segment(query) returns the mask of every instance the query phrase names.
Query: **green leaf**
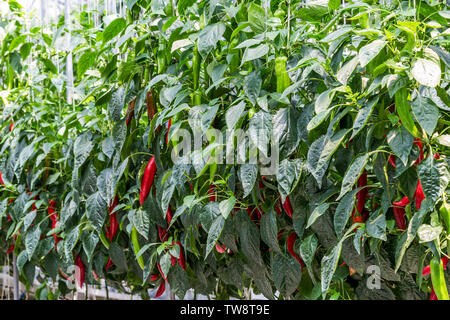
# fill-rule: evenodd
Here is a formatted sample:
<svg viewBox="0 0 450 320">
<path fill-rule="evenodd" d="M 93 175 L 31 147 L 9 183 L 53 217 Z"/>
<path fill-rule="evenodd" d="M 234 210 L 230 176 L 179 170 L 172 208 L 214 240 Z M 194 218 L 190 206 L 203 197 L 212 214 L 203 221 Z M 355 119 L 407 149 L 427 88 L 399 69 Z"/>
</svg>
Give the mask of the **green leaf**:
<svg viewBox="0 0 450 320">
<path fill-rule="evenodd" d="M 394 129 L 389 132 L 387 137 L 387 141 L 391 149 L 395 154 L 399 158 L 400 158 L 404 165 L 406 166 L 408 162 L 408 158 L 413 146 L 414 137 L 410 135 L 408 131 L 402 126 Z"/>
<path fill-rule="evenodd" d="M 340 193 L 337 200 L 339 200 L 348 192 L 349 192 L 358 179 L 361 174 L 367 163 L 370 155 L 366 153 L 361 155 L 354 159 L 350 166 L 347 170 L 343 179 Z"/>
<path fill-rule="evenodd" d="M 31 259 L 39 243 L 39 239 L 41 234 L 41 231 L 37 224 L 29 229 L 25 236 L 25 248 L 27 253 L 28 261 L 31 261 Z"/>
<path fill-rule="evenodd" d="M 110 119 L 115 122 L 119 121 L 121 117 L 121 113 L 125 102 L 125 89 L 124 87 L 120 87 L 112 93 L 111 99 L 109 102 L 108 107 Z"/>
<path fill-rule="evenodd" d="M 432 156 L 428 156 L 427 158 L 420 162 L 417 168 L 417 172 L 420 180 L 425 197 L 434 203 L 438 199 L 440 195 L 445 189 L 448 184 L 448 179 L 442 174 L 438 168 L 436 160 Z"/>
<path fill-rule="evenodd" d="M 148 236 L 150 227 L 150 221 L 148 211 L 152 211 L 150 210 L 146 210 L 148 207 L 145 208 L 141 207 L 137 209 L 133 215 L 132 220 L 133 220 L 133 224 L 136 228 L 137 231 L 147 240 L 148 240 Z"/>
<path fill-rule="evenodd" d="M 314 209 L 310 216 L 309 216 L 307 224 L 305 228 L 309 228 L 315 221 L 327 211 L 330 205 L 329 203 L 323 203 L 314 208 Z"/>
<path fill-rule="evenodd" d="M 369 219 L 365 222 L 365 226 L 367 234 L 371 237 L 379 239 L 385 241 L 387 240 L 386 233 L 386 216 L 384 215 L 382 210 L 376 210 L 378 211 L 372 213 L 369 217 Z"/>
<path fill-rule="evenodd" d="M 226 120 L 227 128 L 230 130 L 235 129 L 235 127 L 237 123 L 242 116 L 245 109 L 245 104 L 244 102 L 240 102 L 240 103 L 228 108 L 226 112 Z"/>
<path fill-rule="evenodd" d="M 308 168 L 310 172 L 316 180 L 320 188 L 322 184 L 322 179 L 328 167 L 329 161 L 334 153 L 337 149 L 343 140 L 348 131 L 344 129 L 340 130 L 330 137 L 329 135 L 324 135 L 314 141 L 308 150 L 307 161 Z"/>
<path fill-rule="evenodd" d="M 296 109 L 291 107 L 279 109 L 273 117 L 272 122 L 273 134 L 272 132 L 273 139 L 273 143 L 278 144 L 280 155 L 279 154 L 280 159 L 286 158 L 292 154 L 300 143 L 301 134 L 298 123 L 299 121 L 299 113 Z"/>
<path fill-rule="evenodd" d="M 103 44 L 104 44 L 111 40 L 118 35 L 121 31 L 125 29 L 126 25 L 126 20 L 123 18 L 118 18 L 114 20 L 105 28 L 105 29 L 103 33 Z"/>
<path fill-rule="evenodd" d="M 207 260 L 206 259 L 214 247 L 221 234 L 224 227 L 225 221 L 224 217 L 220 214 L 214 221 L 208 231 L 207 243 L 206 247 L 205 258 L 203 259 Z"/>
<path fill-rule="evenodd" d="M 266 55 L 269 51 L 269 46 L 265 44 L 262 44 L 258 46 L 253 48 L 249 47 L 245 49 L 242 60 L 241 64 L 242 66 L 245 62 L 254 60 L 262 57 Z"/>
<path fill-rule="evenodd" d="M 199 33 L 198 42 L 198 50 L 202 57 L 204 58 L 215 48 L 217 43 L 225 32 L 225 25 L 222 23 L 218 23 L 214 24 L 208 25 Z"/>
<path fill-rule="evenodd" d="M 254 2 L 251 2 L 248 8 L 248 19 L 249 25 L 253 32 L 258 33 L 263 33 L 266 29 L 266 23 L 267 19 L 265 10 L 259 5 Z"/>
<path fill-rule="evenodd" d="M 82 239 L 83 248 L 85 252 L 89 263 L 92 259 L 92 257 L 97 244 L 99 240 L 99 236 L 94 232 L 84 232 Z"/>
<path fill-rule="evenodd" d="M 256 101 L 259 96 L 259 95 L 261 88 L 262 81 L 261 76 L 261 71 L 260 73 L 259 69 L 248 74 L 245 78 L 244 85 L 244 89 L 246 93 L 248 98 L 252 103 L 254 105 L 256 105 Z"/>
<path fill-rule="evenodd" d="M 364 67 L 372 61 L 380 52 L 385 46 L 386 45 L 386 41 L 385 40 L 377 39 L 366 45 L 360 49 L 359 54 L 359 60 L 361 67 Z"/>
<path fill-rule="evenodd" d="M 322 112 L 327 110 L 333 99 L 335 94 L 335 90 L 331 89 L 330 89 L 321 93 L 317 98 L 315 102 L 315 110 L 316 114 L 318 114 Z"/>
<path fill-rule="evenodd" d="M 376 104 L 377 104 L 379 98 L 380 97 L 376 96 L 372 98 L 371 98 L 364 107 L 359 110 L 353 124 L 353 131 L 351 136 L 350 139 L 353 139 L 364 127 L 367 123 L 371 116 Z"/>
<path fill-rule="evenodd" d="M 340 241 L 330 250 L 329 250 L 327 254 L 322 258 L 321 263 L 321 289 L 323 298 L 325 298 L 326 294 L 327 293 L 334 274 L 336 270 L 341 251 L 342 247 L 342 241 Z"/>
<path fill-rule="evenodd" d="M 300 250 L 300 255 L 302 259 L 308 268 L 311 269 L 313 260 L 318 246 L 318 242 L 317 237 L 313 234 L 309 235 L 309 236 L 302 240 L 299 248 Z"/>
<path fill-rule="evenodd" d="M 252 116 L 250 120 L 248 131 L 248 135 L 251 140 L 256 147 L 267 157 L 269 153 L 270 140 L 272 133 L 272 117 L 270 113 L 261 110 Z"/>
<path fill-rule="evenodd" d="M 396 92 L 394 97 L 395 99 L 395 103 L 396 109 L 401 121 L 403 126 L 415 137 L 419 137 L 421 136 L 417 128 L 414 123 L 413 119 L 411 115 L 411 110 L 408 101 L 408 92 L 406 88 L 401 88 Z"/>
<path fill-rule="evenodd" d="M 419 94 L 413 101 L 411 105 L 413 113 L 415 117 L 420 125 L 430 136 L 434 133 L 440 114 L 438 109 L 432 101 L 432 100 L 426 97 L 423 97 Z"/>
<path fill-rule="evenodd" d="M 359 62 L 359 59 L 357 55 L 345 63 L 343 67 L 337 72 L 336 77 L 339 82 L 344 85 L 347 85 L 347 83 L 350 77 L 353 73 L 355 69 Z"/>
<path fill-rule="evenodd" d="M 99 192 L 96 192 L 89 197 L 86 202 L 86 211 L 87 217 L 93 226 L 99 233 L 102 232 L 102 228 L 106 217 L 106 212 L 107 204 L 101 196 Z"/>
<path fill-rule="evenodd" d="M 339 201 L 338 205 L 334 214 L 334 229 L 338 238 L 341 238 L 344 229 L 351 215 L 352 211 L 354 207 L 354 198 L 358 190 L 359 189 L 355 189 L 349 192 Z"/>
<path fill-rule="evenodd" d="M 250 164 L 242 164 L 239 169 L 241 182 L 242 182 L 242 186 L 244 191 L 243 198 L 247 197 L 251 192 L 252 191 L 257 178 L 258 166 L 255 164 L 248 163 Z"/>
<path fill-rule="evenodd" d="M 300 263 L 296 260 L 289 256 L 285 256 L 280 253 L 275 252 L 272 257 L 272 276 L 274 281 L 275 287 L 279 290 L 283 297 L 287 297 L 293 294 L 299 285 L 302 276 Z"/>
<path fill-rule="evenodd" d="M 269 211 L 264 213 L 261 218 L 260 223 L 260 228 L 261 238 L 269 247 L 278 252 L 281 252 L 278 244 L 277 235 L 277 230 L 278 232 L 276 217 L 274 210 L 270 209 Z"/>
<path fill-rule="evenodd" d="M 422 85 L 430 87 L 436 87 L 439 85 L 441 77 L 441 70 L 440 65 L 435 62 L 428 59 L 418 58 L 413 64 L 411 71 L 414 78 Z"/>
<path fill-rule="evenodd" d="M 291 192 L 293 188 L 294 182 L 298 181 L 302 171 L 302 163 L 301 159 L 296 159 L 292 160 L 288 159 L 284 159 L 278 166 L 276 176 L 278 184 L 278 189 L 281 196 L 282 202 L 285 202 L 286 198 Z"/>
<path fill-rule="evenodd" d="M 96 57 L 96 53 L 91 51 L 87 51 L 79 58 L 77 66 L 77 73 L 79 78 L 81 78 L 88 69 L 93 65 L 94 65 Z"/>
<path fill-rule="evenodd" d="M 67 233 L 64 243 L 64 252 L 67 259 L 70 259 L 72 256 L 72 252 L 76 245 L 79 237 L 79 233 L 80 229 L 78 225 L 71 230 Z"/>
<path fill-rule="evenodd" d="M 233 196 L 231 196 L 231 197 L 227 199 L 220 202 L 219 205 L 219 209 L 222 216 L 226 219 L 228 218 L 229 214 L 234 207 L 236 202 L 236 198 Z"/>
<path fill-rule="evenodd" d="M 109 252 L 111 259 L 116 266 L 120 269 L 125 271 L 129 269 L 128 268 L 125 255 L 123 249 L 118 245 L 114 242 L 112 242 L 109 248 Z"/>
</svg>

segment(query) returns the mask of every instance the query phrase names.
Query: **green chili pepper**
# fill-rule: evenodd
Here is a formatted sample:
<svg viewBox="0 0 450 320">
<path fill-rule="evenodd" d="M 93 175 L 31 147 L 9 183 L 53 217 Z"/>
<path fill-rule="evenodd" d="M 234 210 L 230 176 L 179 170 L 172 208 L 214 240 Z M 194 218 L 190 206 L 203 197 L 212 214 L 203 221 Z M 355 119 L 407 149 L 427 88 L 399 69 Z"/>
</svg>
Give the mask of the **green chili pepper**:
<svg viewBox="0 0 450 320">
<path fill-rule="evenodd" d="M 198 89 L 199 89 L 199 85 L 200 65 L 200 59 L 197 44 L 196 44 L 193 51 L 193 63 L 192 67 L 193 85 L 194 92 L 193 97 L 193 105 L 197 105 L 201 104 L 201 95 Z"/>
<path fill-rule="evenodd" d="M 448 235 L 450 235 L 450 204 L 445 201 L 443 203 L 439 210 L 440 215 L 442 219 L 443 219 L 446 226 L 446 230 Z"/>
<path fill-rule="evenodd" d="M 282 93 L 283 93 L 286 88 L 290 86 L 290 79 L 286 70 L 286 64 L 287 58 L 284 56 L 280 56 L 275 59 L 275 69 L 277 84 L 277 92 Z"/>
<path fill-rule="evenodd" d="M 441 300 L 449 300 L 449 297 L 446 284 L 445 281 L 443 265 L 443 261 L 439 258 L 433 257 L 433 258 L 430 263 L 430 269 L 432 285 L 438 299 Z"/>
<path fill-rule="evenodd" d="M 136 256 L 137 256 L 140 250 L 140 246 L 139 244 L 137 231 L 134 225 L 131 231 L 131 238 L 133 246 L 134 251 Z M 142 270 L 144 270 L 145 264 L 142 256 L 141 256 L 137 258 L 138 263 Z"/>
<path fill-rule="evenodd" d="M 109 243 L 104 233 L 102 232 L 100 232 L 99 235 L 99 237 L 103 245 L 108 249 L 109 249 Z"/>
<path fill-rule="evenodd" d="M 421 138 L 419 131 L 415 125 L 413 119 L 411 115 L 411 108 L 407 102 L 407 98 L 408 94 L 407 90 L 405 87 L 398 90 L 395 94 L 395 103 L 396 109 L 403 126 L 415 137 Z"/>
</svg>

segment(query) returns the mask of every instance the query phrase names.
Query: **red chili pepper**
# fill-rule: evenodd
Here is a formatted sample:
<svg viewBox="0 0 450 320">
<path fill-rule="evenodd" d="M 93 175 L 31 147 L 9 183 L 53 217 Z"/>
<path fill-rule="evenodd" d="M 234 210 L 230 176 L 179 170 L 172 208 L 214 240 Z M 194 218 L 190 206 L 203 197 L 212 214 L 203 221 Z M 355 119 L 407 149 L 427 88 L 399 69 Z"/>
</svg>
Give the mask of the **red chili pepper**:
<svg viewBox="0 0 450 320">
<path fill-rule="evenodd" d="M 157 298 L 161 296 L 165 291 L 165 282 L 162 278 L 160 285 L 157 290 L 156 294 L 154 298 Z"/>
<path fill-rule="evenodd" d="M 97 280 L 98 282 L 99 278 L 99 277 L 93 269 L 92 272 L 92 273 L 96 281 Z"/>
<path fill-rule="evenodd" d="M 168 127 L 166 137 L 166 145 L 168 145 L 169 141 L 169 133 L 171 125 L 171 117 L 168 122 Z"/>
<path fill-rule="evenodd" d="M 134 101 L 131 101 L 128 107 L 126 115 L 126 125 L 127 127 L 133 118 L 134 116 L 135 103 L 136 99 L 132 100 Z"/>
<path fill-rule="evenodd" d="M 302 260 L 294 251 L 294 244 L 297 238 L 297 234 L 294 232 L 290 234 L 287 240 L 287 247 L 288 251 L 300 264 L 302 268 L 305 266 L 303 261 Z"/>
<path fill-rule="evenodd" d="M 166 218 L 169 225 L 170 225 L 170 224 L 172 220 L 172 212 L 170 208 L 169 206 L 166 214 Z"/>
<path fill-rule="evenodd" d="M 356 196 L 357 200 L 357 212 L 362 213 L 364 209 L 365 204 L 368 193 L 368 188 L 364 188 L 359 191 L 358 191 Z M 366 169 L 364 169 L 364 171 L 359 178 L 357 182 L 357 187 L 365 187 L 367 184 L 367 176 Z"/>
<path fill-rule="evenodd" d="M 78 275 L 76 271 L 76 277 L 80 288 L 83 286 L 85 278 L 85 266 L 82 260 L 80 255 L 78 254 L 75 259 L 75 263 L 76 265 L 79 269 L 79 273 Z"/>
<path fill-rule="evenodd" d="M 431 272 L 431 268 L 429 264 L 428 266 L 424 267 L 423 272 L 422 270 L 422 275 L 425 276 L 429 275 Z M 441 258 L 441 259 L 443 263 L 443 267 L 445 271 L 446 270 L 448 262 L 449 262 L 449 258 L 445 257 Z"/>
<path fill-rule="evenodd" d="M 175 265 L 177 261 L 176 257 L 172 256 L 171 257 L 171 265 L 174 266 Z"/>
<path fill-rule="evenodd" d="M 168 240 L 169 235 L 165 229 L 159 226 L 157 226 L 158 230 L 158 234 L 161 242 L 164 242 Z"/>
<path fill-rule="evenodd" d="M 119 228 L 119 225 L 117 219 L 116 212 L 112 212 L 119 202 L 117 195 L 116 195 L 112 204 L 109 208 L 110 225 L 108 229 L 107 230 L 107 238 L 112 242 L 113 239 L 117 232 Z"/>
<path fill-rule="evenodd" d="M 392 166 L 392 167 L 396 168 L 395 157 L 395 156 L 391 154 L 390 156 L 389 154 L 388 161 Z"/>
<path fill-rule="evenodd" d="M 15 247 L 15 242 L 13 242 L 7 251 L 6 254 L 12 253 L 14 251 Z"/>
<path fill-rule="evenodd" d="M 405 196 L 402 200 L 397 202 L 393 202 L 394 207 L 393 208 L 395 220 L 397 225 L 399 229 L 406 230 L 407 226 L 406 225 L 405 217 L 404 217 L 406 212 L 404 208 L 402 207 L 405 207 L 410 202 L 407 196 Z"/>
<path fill-rule="evenodd" d="M 212 202 L 216 202 L 216 196 L 215 187 L 214 185 L 210 185 L 209 188 L 208 192 L 209 194 L 209 200 Z"/>
<path fill-rule="evenodd" d="M 438 160 L 439 158 L 440 160 L 440 154 L 439 153 L 435 153 L 434 155 L 434 159 Z"/>
<path fill-rule="evenodd" d="M 0 172 L 0 185 L 4 185 L 4 180 L 3 182 L 1 171 Z"/>
<path fill-rule="evenodd" d="M 218 243 L 216 243 L 215 247 L 217 252 L 221 254 L 225 252 L 227 249 L 228 248 L 224 245 L 222 245 Z"/>
<path fill-rule="evenodd" d="M 177 241 L 176 244 L 178 244 L 179 248 L 180 248 L 180 252 L 178 262 L 179 264 L 182 268 L 184 271 L 186 268 L 185 259 L 184 257 L 183 248 L 180 241 Z"/>
<path fill-rule="evenodd" d="M 164 280 L 168 280 L 167 279 L 163 273 L 161 269 L 159 262 L 157 265 L 159 271 L 161 275 Z"/>
<path fill-rule="evenodd" d="M 156 274 L 151 274 L 150 279 L 151 281 L 155 281 L 160 278 L 160 276 Z"/>
<path fill-rule="evenodd" d="M 150 191 L 154 178 L 156 172 L 156 168 L 155 157 L 153 156 L 149 161 L 146 167 L 143 177 L 141 186 L 140 197 L 140 202 L 141 206 L 142 206 L 144 202 Z"/>
<path fill-rule="evenodd" d="M 13 130 L 14 124 L 15 123 L 11 123 L 9 127 L 9 132 L 11 132 Z"/>
<path fill-rule="evenodd" d="M 414 138 L 413 146 L 414 145 L 415 145 L 419 147 L 420 151 L 419 157 L 418 158 L 415 162 L 415 164 L 417 164 L 422 161 L 424 157 L 423 148 L 422 142 L 418 138 Z"/>
<path fill-rule="evenodd" d="M 283 209 L 285 210 L 288 216 L 292 218 L 293 214 L 293 210 L 288 196 L 287 195 L 285 202 L 283 203 L 282 204 Z"/>
<path fill-rule="evenodd" d="M 275 206 L 275 210 L 278 215 L 282 213 L 282 211 L 278 204 L 278 202 Z"/>
<path fill-rule="evenodd" d="M 148 91 L 146 96 L 147 108 L 148 117 L 149 121 L 151 121 L 156 113 L 156 106 L 154 100 L 153 93 L 150 89 L 150 91 Z"/>
<path fill-rule="evenodd" d="M 438 300 L 438 299 L 435 292 L 433 286 L 430 294 L 430 299 L 428 300 Z"/>
<path fill-rule="evenodd" d="M 114 265 L 114 264 L 111 258 L 108 258 L 108 260 L 106 266 L 106 271 L 108 271 L 108 269 Z"/>
<path fill-rule="evenodd" d="M 420 180 L 418 180 L 418 184 L 416 188 L 416 189 L 414 196 L 416 209 L 417 211 L 420 207 L 422 202 L 425 198 L 425 197 L 421 184 Z"/>
</svg>

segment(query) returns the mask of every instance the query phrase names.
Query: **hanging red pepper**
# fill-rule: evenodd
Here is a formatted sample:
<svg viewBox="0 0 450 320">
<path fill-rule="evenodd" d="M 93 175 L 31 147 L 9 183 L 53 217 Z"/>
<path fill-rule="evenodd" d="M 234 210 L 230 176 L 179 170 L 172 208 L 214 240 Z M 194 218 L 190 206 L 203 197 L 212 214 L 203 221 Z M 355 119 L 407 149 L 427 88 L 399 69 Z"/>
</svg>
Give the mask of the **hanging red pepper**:
<svg viewBox="0 0 450 320">
<path fill-rule="evenodd" d="M 157 298 L 161 296 L 165 291 L 165 282 L 162 278 L 161 281 L 160 285 L 157 290 L 156 294 L 154 298 Z"/>
<path fill-rule="evenodd" d="M 114 265 L 114 264 L 111 258 L 108 258 L 108 260 L 106 266 L 106 271 L 108 271 L 108 269 Z"/>
<path fill-rule="evenodd" d="M 150 89 L 150 91 L 148 91 L 146 96 L 147 110 L 148 117 L 149 121 L 151 121 L 156 113 L 157 111 L 153 95 L 153 93 Z"/>
<path fill-rule="evenodd" d="M 209 200 L 212 202 L 216 202 L 216 196 L 215 187 L 212 183 L 209 187 L 208 193 L 209 195 Z"/>
<path fill-rule="evenodd" d="M 170 224 L 172 220 L 172 212 L 170 208 L 171 207 L 168 207 L 166 215 L 166 218 L 169 225 L 170 225 Z"/>
<path fill-rule="evenodd" d="M 388 161 L 392 166 L 394 168 L 396 168 L 395 157 L 395 156 L 391 154 L 390 156 L 389 154 Z"/>
<path fill-rule="evenodd" d="M 9 127 L 9 132 L 11 132 L 13 130 L 14 124 L 15 123 L 11 123 Z"/>
<path fill-rule="evenodd" d="M 217 252 L 221 254 L 225 252 L 227 249 L 228 248 L 224 245 L 222 245 L 218 243 L 216 243 L 215 247 Z"/>
<path fill-rule="evenodd" d="M 116 212 L 112 212 L 119 202 L 117 195 L 116 195 L 113 202 L 109 208 L 109 212 L 110 222 L 109 228 L 107 228 L 107 237 L 112 243 L 112 241 L 118 230 L 119 226 L 117 219 Z"/>
<path fill-rule="evenodd" d="M 76 280 L 78 280 L 79 287 L 82 288 L 84 283 L 85 277 L 85 266 L 81 258 L 80 254 L 78 254 L 75 259 L 75 264 L 78 268 L 78 271 L 76 268 Z"/>
<path fill-rule="evenodd" d="M 415 195 L 414 193 L 415 205 L 417 211 L 420 207 L 422 202 L 425 198 L 425 197 L 421 184 L 420 180 L 418 180 L 418 184 L 416 188 Z"/>
<path fill-rule="evenodd" d="M 360 214 L 363 212 L 366 200 L 368 193 L 368 188 L 364 188 L 359 191 L 358 191 L 356 196 L 357 200 L 357 210 Z M 359 178 L 357 182 L 357 187 L 365 187 L 367 184 L 367 172 L 365 168 L 364 171 Z"/>
<path fill-rule="evenodd" d="M 414 138 L 413 146 L 414 145 L 415 145 L 419 147 L 420 151 L 419 157 L 417 159 L 414 164 L 418 164 L 420 162 L 424 159 L 423 147 L 422 143 L 419 138 Z"/>
<path fill-rule="evenodd" d="M 161 242 L 164 242 L 168 240 L 169 235 L 166 230 L 166 229 L 163 228 L 158 225 L 157 227 L 158 229 L 158 234 Z"/>
<path fill-rule="evenodd" d="M 163 272 L 162 271 L 162 270 L 159 263 L 157 263 L 157 267 L 161 275 L 164 280 L 168 280 L 167 279 Z"/>
<path fill-rule="evenodd" d="M 153 156 L 149 161 L 146 167 L 143 177 L 141 186 L 140 197 L 140 201 L 141 207 L 150 191 L 154 178 L 156 172 L 156 168 L 155 157 Z"/>
<path fill-rule="evenodd" d="M 184 271 L 186 268 L 185 259 L 184 257 L 183 248 L 180 241 L 176 241 L 175 243 L 179 246 L 180 252 L 178 262 L 179 264 L 182 268 Z"/>
<path fill-rule="evenodd" d="M 282 203 L 283 210 L 284 209 L 288 216 L 292 218 L 293 214 L 293 210 L 291 205 L 289 197 L 287 196 L 285 201 L 286 202 Z M 280 200 L 281 202 L 281 199 Z"/>
<path fill-rule="evenodd" d="M 172 119 L 170 118 L 168 122 L 168 127 L 166 137 L 166 145 L 168 145 L 169 141 L 169 133 L 171 126 Z"/>
<path fill-rule="evenodd" d="M 410 202 L 407 196 L 405 196 L 402 200 L 397 202 L 393 202 L 394 207 L 393 208 L 395 220 L 398 228 L 404 230 L 407 228 L 406 223 L 405 217 L 406 212 L 404 208 Z"/>
<path fill-rule="evenodd" d="M 302 259 L 295 253 L 294 249 L 294 245 L 297 238 L 297 234 L 294 232 L 292 232 L 289 236 L 287 240 L 287 247 L 288 251 L 300 264 L 302 268 L 302 270 L 305 265 Z"/>
<path fill-rule="evenodd" d="M 4 185 L 4 180 L 3 182 L 1 171 L 0 172 L 0 185 Z"/>
<path fill-rule="evenodd" d="M 130 123 L 134 116 L 135 103 L 136 99 L 132 100 L 134 101 L 131 101 L 128 107 L 126 115 L 126 126 L 128 127 Z"/>
<path fill-rule="evenodd" d="M 49 202 L 48 210 L 48 214 L 50 218 L 52 221 L 52 229 L 55 229 L 57 224 L 58 218 L 58 214 L 57 214 L 55 209 L 56 203 L 56 201 L 52 199 L 50 199 Z M 57 236 L 56 232 L 55 234 L 54 232 L 53 235 L 52 235 L 55 241 L 55 252 L 57 249 L 57 245 L 60 240 L 62 240 L 62 238 Z"/>
</svg>

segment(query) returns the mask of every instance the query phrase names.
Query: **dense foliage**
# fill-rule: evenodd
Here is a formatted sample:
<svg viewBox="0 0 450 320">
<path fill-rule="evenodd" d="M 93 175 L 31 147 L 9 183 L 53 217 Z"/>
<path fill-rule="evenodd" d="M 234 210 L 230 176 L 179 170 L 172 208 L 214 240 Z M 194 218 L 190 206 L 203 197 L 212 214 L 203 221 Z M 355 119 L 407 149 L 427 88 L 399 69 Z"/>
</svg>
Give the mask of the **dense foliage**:
<svg viewBox="0 0 450 320">
<path fill-rule="evenodd" d="M 45 298 L 69 292 L 63 275 L 68 276 L 72 265 L 80 266 L 83 274 L 77 281 L 92 284 L 105 277 L 110 285 L 149 298 L 148 289 L 157 287 L 162 294 L 166 278 L 172 290 L 181 300 L 188 289 L 220 299 L 244 298 L 248 288 L 271 299 L 426 299 L 435 297 L 429 272 L 422 272 L 433 258 L 445 260 L 450 251 L 448 218 L 441 209 L 449 192 L 450 100 L 449 7 L 444 1 L 310 1 L 178 0 L 127 0 L 126 16 L 101 16 L 97 26 L 90 11 L 73 15 L 70 48 L 73 52 L 74 74 L 73 104 L 66 101 L 67 86 L 64 17 L 56 25 L 28 28 L 19 4 L 9 0 L 10 15 L 1 17 L 0 93 L 1 99 L 0 186 L 0 263 L 5 261 L 6 251 L 16 253 L 22 283 L 32 282 L 37 265 L 48 278 L 60 279 L 58 289 L 47 289 Z M 253 146 L 239 155 L 247 160 L 257 154 L 259 160 L 270 155 L 278 155 L 276 171 L 262 171 L 262 161 L 214 161 L 226 146 L 242 146 L 245 141 Z M 177 159 L 183 132 L 205 134 L 197 148 Z M 226 135 L 242 129 L 245 138 L 218 139 L 206 134 L 211 127 Z M 154 158 L 156 173 L 150 189 L 147 165 Z M 450 285 L 450 271 L 444 270 L 444 277 Z M 45 288 L 48 279 L 39 279 Z"/>
</svg>

